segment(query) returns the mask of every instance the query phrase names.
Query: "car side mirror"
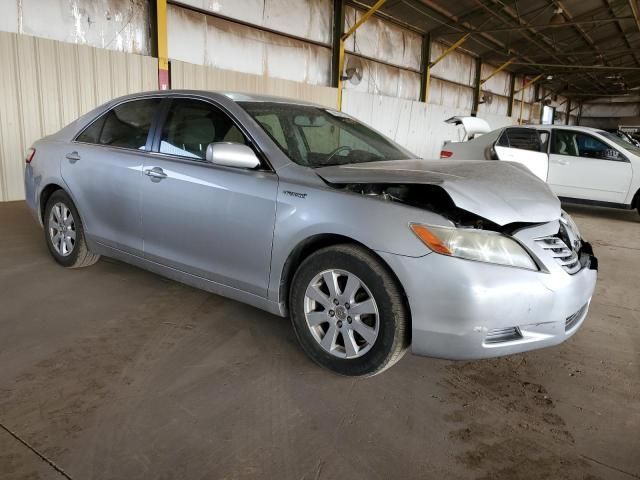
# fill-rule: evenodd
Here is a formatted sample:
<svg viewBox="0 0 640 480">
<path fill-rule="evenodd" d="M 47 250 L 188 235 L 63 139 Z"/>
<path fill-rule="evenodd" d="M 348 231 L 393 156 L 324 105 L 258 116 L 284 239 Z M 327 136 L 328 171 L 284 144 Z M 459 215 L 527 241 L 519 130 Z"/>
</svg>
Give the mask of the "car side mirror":
<svg viewBox="0 0 640 480">
<path fill-rule="evenodd" d="M 228 142 L 217 142 L 208 144 L 206 155 L 206 161 L 216 165 L 247 169 L 254 169 L 260 166 L 260 161 L 253 150 L 248 146 L 243 144 Z"/>
</svg>

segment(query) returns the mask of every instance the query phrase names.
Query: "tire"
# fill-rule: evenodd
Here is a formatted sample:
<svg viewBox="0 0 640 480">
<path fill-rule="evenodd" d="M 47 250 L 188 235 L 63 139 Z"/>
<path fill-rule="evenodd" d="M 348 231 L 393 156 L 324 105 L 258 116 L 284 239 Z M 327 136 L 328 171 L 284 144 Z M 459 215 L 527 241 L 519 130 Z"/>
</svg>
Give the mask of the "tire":
<svg viewBox="0 0 640 480">
<path fill-rule="evenodd" d="M 45 238 L 49 251 L 56 262 L 61 265 L 68 268 L 78 268 L 92 265 L 98 261 L 100 256 L 89 251 L 87 246 L 82 223 L 78 212 L 70 197 L 62 190 L 57 190 L 51 195 L 46 204 L 43 218 Z"/>
<path fill-rule="evenodd" d="M 404 297 L 397 282 L 384 265 L 371 253 L 358 245 L 344 244 L 321 249 L 307 257 L 300 265 L 293 278 L 289 299 L 289 309 L 294 330 L 305 353 L 318 364 L 336 373 L 347 376 L 372 376 L 380 373 L 393 365 L 402 358 L 410 343 L 410 329 L 409 314 Z M 333 292 L 329 287 L 329 283 L 333 283 Z"/>
</svg>

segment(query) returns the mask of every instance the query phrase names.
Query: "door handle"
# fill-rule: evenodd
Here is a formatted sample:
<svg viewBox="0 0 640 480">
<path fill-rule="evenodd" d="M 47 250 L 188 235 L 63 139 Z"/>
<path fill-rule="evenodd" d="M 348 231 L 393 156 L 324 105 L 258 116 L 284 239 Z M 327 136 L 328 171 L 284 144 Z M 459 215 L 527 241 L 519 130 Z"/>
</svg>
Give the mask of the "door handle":
<svg viewBox="0 0 640 480">
<path fill-rule="evenodd" d="M 73 152 L 68 153 L 64 156 L 73 163 L 77 161 L 81 158 L 78 152 L 77 151 L 73 151 Z"/>
<path fill-rule="evenodd" d="M 560 159 L 556 159 L 552 160 L 552 162 L 557 164 L 564 165 L 569 165 L 569 161 Z"/>
<path fill-rule="evenodd" d="M 152 167 L 154 168 L 144 170 L 144 174 L 148 176 L 153 178 L 162 179 L 167 177 L 167 175 L 163 170 L 162 168 L 158 167 Z"/>
</svg>

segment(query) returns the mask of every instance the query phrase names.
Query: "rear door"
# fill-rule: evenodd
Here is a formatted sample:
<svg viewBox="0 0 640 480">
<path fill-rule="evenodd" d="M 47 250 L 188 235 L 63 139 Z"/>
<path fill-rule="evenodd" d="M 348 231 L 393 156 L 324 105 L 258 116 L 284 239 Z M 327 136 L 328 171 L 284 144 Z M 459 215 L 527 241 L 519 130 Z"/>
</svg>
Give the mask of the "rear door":
<svg viewBox="0 0 640 480">
<path fill-rule="evenodd" d="M 507 127 L 504 131 L 496 143 L 494 149 L 499 160 L 519 163 L 528 167 L 530 171 L 544 181 L 547 181 L 549 161 L 547 150 L 549 135 L 549 131 L 530 128 L 514 127 Z"/>
<path fill-rule="evenodd" d="M 61 163 L 61 173 L 79 210 L 87 234 L 93 240 L 132 254 L 142 255 L 142 235 L 140 219 L 140 193 L 142 178 L 143 155 L 151 148 L 150 128 L 162 99 L 156 98 L 144 98 L 121 103 L 102 115 L 85 129 L 71 144 Z"/>
<path fill-rule="evenodd" d="M 613 146 L 590 134 L 574 130 L 554 129 L 551 143 L 550 156 L 549 185 L 558 196 L 564 197 L 616 203 L 623 203 L 627 196 L 632 176 L 632 168 L 628 159 Z"/>
<path fill-rule="evenodd" d="M 243 143 L 255 148 L 239 125 L 225 112 L 214 104 L 199 99 L 177 98 L 168 107 L 166 118 L 159 127 L 153 153 L 145 158 L 142 188 L 142 215 L 145 259 L 263 297 L 267 296 L 272 244 L 275 220 L 277 189 L 277 175 L 266 165 L 261 169 L 251 170 L 214 165 L 206 161 L 206 150 L 209 143 L 220 142 Z"/>
</svg>

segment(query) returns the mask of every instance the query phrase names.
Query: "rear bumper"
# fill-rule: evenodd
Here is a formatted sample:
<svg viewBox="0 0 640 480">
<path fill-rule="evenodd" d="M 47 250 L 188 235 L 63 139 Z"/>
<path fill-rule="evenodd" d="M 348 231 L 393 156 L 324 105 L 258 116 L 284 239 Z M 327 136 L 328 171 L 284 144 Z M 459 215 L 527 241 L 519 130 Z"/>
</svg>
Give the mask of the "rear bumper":
<svg viewBox="0 0 640 480">
<path fill-rule="evenodd" d="M 580 327 L 587 315 L 589 304 L 595 288 L 597 273 L 597 259 L 585 251 L 584 267 L 572 276 L 560 269 L 554 269 L 550 273 L 538 272 L 459 259 L 433 253 L 417 258 L 380 253 L 394 271 L 405 288 L 412 316 L 412 353 L 441 358 L 462 360 L 487 358 L 523 352 L 559 344 L 573 335 Z"/>
</svg>

